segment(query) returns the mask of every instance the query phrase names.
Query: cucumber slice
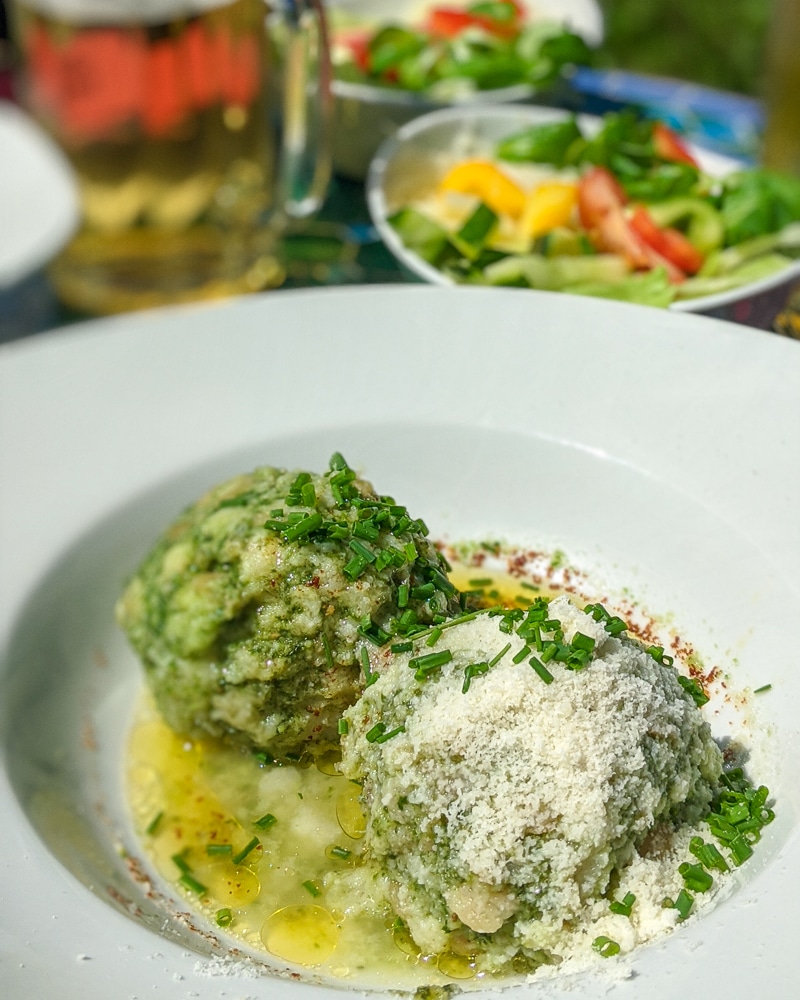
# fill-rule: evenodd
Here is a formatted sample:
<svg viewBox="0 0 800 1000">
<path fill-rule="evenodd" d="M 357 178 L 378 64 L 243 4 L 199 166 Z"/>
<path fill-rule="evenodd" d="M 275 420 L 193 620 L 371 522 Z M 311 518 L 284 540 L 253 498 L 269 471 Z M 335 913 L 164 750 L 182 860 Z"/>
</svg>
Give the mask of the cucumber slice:
<svg viewBox="0 0 800 1000">
<path fill-rule="evenodd" d="M 760 280 L 785 268 L 791 263 L 791 258 L 778 253 L 767 253 L 742 262 L 739 266 L 725 273 L 711 276 L 700 276 L 691 278 L 676 286 L 677 295 L 680 300 L 721 293 L 751 282 Z"/>
<path fill-rule="evenodd" d="M 394 229 L 406 247 L 416 253 L 427 262 L 436 265 L 450 242 L 450 235 L 446 230 L 427 216 L 412 208 L 402 208 L 388 218 L 388 222 Z"/>
<path fill-rule="evenodd" d="M 585 234 L 566 227 L 556 227 L 538 238 L 533 246 L 535 251 L 547 257 L 594 255 L 595 251 Z"/>
<path fill-rule="evenodd" d="M 516 286 L 523 284 L 529 287 L 548 290 L 561 290 L 569 285 L 584 282 L 614 283 L 623 280 L 629 273 L 628 263 L 619 255 L 603 254 L 593 256 L 548 258 L 537 254 L 508 256 L 484 268 L 484 279 L 487 284 Z"/>
<path fill-rule="evenodd" d="M 662 202 L 647 204 L 647 211 L 659 227 L 676 227 L 682 230 L 688 239 L 699 251 L 705 255 L 721 247 L 724 240 L 724 224 L 721 214 L 709 203 L 701 199 L 688 196 L 668 199 Z"/>
<path fill-rule="evenodd" d="M 453 239 L 454 245 L 469 259 L 475 259 L 482 249 L 498 220 L 497 214 L 482 201 L 466 221 Z"/>
</svg>

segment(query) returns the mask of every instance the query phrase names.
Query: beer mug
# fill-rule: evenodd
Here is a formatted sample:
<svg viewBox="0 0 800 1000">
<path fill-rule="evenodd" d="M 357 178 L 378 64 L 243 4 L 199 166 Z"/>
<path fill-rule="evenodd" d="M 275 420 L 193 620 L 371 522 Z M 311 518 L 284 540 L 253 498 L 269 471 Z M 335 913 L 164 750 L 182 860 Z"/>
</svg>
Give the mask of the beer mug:
<svg viewBox="0 0 800 1000">
<path fill-rule="evenodd" d="M 329 180 L 329 63 L 324 15 L 319 0 L 288 0 L 279 15 L 260 0 L 12 0 L 12 28 L 21 56 L 20 96 L 23 103 L 55 139 L 70 160 L 78 182 L 82 220 L 77 234 L 50 266 L 49 273 L 59 298 L 69 307 L 88 313 L 106 313 L 254 291 L 280 285 L 284 275 L 277 251 L 281 227 L 288 217 L 304 217 L 320 206 Z M 266 26 L 280 18 L 280 58 L 273 58 L 275 33 Z"/>
</svg>

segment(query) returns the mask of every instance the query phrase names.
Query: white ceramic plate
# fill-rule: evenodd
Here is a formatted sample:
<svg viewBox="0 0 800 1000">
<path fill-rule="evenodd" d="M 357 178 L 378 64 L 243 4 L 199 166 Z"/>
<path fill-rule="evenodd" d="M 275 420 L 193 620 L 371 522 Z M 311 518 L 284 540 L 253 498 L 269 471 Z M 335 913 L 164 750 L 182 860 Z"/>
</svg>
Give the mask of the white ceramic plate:
<svg viewBox="0 0 800 1000">
<path fill-rule="evenodd" d="M 22 111 L 8 101 L 0 101 L 0 248 L 0 288 L 11 285 L 44 264 L 59 251 L 73 233 L 78 223 L 78 200 L 76 186 L 67 161 L 44 132 Z"/>
<path fill-rule="evenodd" d="M 321 469 L 335 448 L 427 520 L 435 536 L 495 537 L 559 548 L 611 590 L 627 586 L 649 608 L 668 613 L 708 660 L 726 667 L 737 690 L 772 683 L 772 691 L 756 697 L 756 731 L 767 735 L 758 777 L 769 778 L 778 814 L 730 897 L 660 942 L 569 983 L 572 996 L 662 999 L 701 995 L 790 997 L 800 976 L 800 954 L 793 940 L 800 916 L 800 788 L 796 775 L 800 678 L 796 665 L 800 551 L 800 350 L 792 341 L 707 319 L 570 296 L 481 289 L 421 287 L 276 293 L 207 307 L 133 315 L 96 322 L 0 348 L 0 567 L 2 666 L 0 673 L 0 942 L 4 996 L 100 1000 L 110 997 L 332 999 L 342 993 L 271 977 L 219 978 L 225 946 L 165 913 L 129 876 L 125 851 L 137 857 L 120 792 L 121 745 L 139 671 L 112 621 L 112 606 L 123 580 L 164 524 L 211 482 L 263 462 Z M 558 983 L 515 988 L 527 1000 L 563 993 Z"/>
<path fill-rule="evenodd" d="M 379 147 L 369 169 L 366 182 L 368 207 L 373 221 L 387 247 L 404 268 L 421 280 L 437 285 L 455 285 L 454 280 L 407 248 L 387 220 L 392 213 L 422 193 L 432 190 L 454 159 L 490 156 L 500 140 L 528 127 L 563 120 L 570 115 L 566 110 L 545 107 L 516 105 L 505 107 L 456 107 L 433 111 L 406 124 Z M 795 260 L 781 271 L 726 292 L 673 302 L 670 308 L 675 311 L 696 312 L 753 325 L 769 327 L 774 316 L 785 303 L 790 287 L 800 278 L 800 260 Z M 691 145 L 703 170 L 712 176 L 721 177 L 743 168 L 740 161 Z M 578 121 L 584 131 L 590 134 L 600 129 L 602 118 L 580 114 Z"/>
</svg>

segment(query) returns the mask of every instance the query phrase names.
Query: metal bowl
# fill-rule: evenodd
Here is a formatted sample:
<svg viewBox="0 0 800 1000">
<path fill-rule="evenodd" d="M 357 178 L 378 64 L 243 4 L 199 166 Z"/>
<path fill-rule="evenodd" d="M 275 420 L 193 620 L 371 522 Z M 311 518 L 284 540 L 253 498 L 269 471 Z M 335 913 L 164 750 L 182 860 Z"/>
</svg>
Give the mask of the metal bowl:
<svg viewBox="0 0 800 1000">
<path fill-rule="evenodd" d="M 500 139 L 533 125 L 563 119 L 568 113 L 562 110 L 535 106 L 479 107 L 437 110 L 406 124 L 382 144 L 371 163 L 366 180 L 366 197 L 371 218 L 383 241 L 410 279 L 441 285 L 454 285 L 454 281 L 407 248 L 387 220 L 399 208 L 433 188 L 456 159 L 489 156 Z M 799 259 L 780 272 L 723 293 L 674 302 L 669 308 L 674 311 L 699 313 L 770 330 L 776 317 L 786 303 L 792 288 L 800 279 Z M 741 168 L 741 162 L 692 146 L 692 151 L 705 171 L 717 177 Z M 600 119 L 578 115 L 579 122 L 589 130 L 599 127 Z"/>
<path fill-rule="evenodd" d="M 335 71 L 332 86 L 334 104 L 333 167 L 340 176 L 363 181 L 371 160 L 382 142 L 411 120 L 436 110 L 453 106 L 469 108 L 481 105 L 493 106 L 534 101 L 537 96 L 536 88 L 526 84 L 475 92 L 445 101 L 428 97 L 423 93 L 335 79 Z M 409 24 L 419 20 L 425 9 L 436 5 L 434 0 L 336 0 L 329 5 L 328 14 L 334 46 L 334 68 L 336 61 L 336 35 L 341 26 L 358 19 L 365 22 Z M 582 36 L 590 45 L 600 44 L 603 32 L 602 14 L 596 0 L 536 0 L 522 0 L 536 11 L 537 20 L 559 21 Z"/>
</svg>

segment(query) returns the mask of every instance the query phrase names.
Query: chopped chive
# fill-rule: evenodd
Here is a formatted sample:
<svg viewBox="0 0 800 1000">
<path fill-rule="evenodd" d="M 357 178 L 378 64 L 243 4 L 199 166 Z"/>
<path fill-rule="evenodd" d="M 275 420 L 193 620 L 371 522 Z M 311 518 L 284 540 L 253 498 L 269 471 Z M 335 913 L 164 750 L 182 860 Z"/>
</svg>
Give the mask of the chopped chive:
<svg viewBox="0 0 800 1000">
<path fill-rule="evenodd" d="M 468 581 L 469 586 L 474 587 L 484 587 L 489 586 L 493 584 L 493 578 L 479 578 L 477 579 L 472 579 Z"/>
<path fill-rule="evenodd" d="M 685 862 L 680 865 L 678 870 L 684 880 L 685 889 L 695 892 L 704 892 L 709 890 L 713 884 L 713 877 L 699 864 L 693 864 Z"/>
<path fill-rule="evenodd" d="M 206 847 L 206 854 L 210 856 L 231 855 L 232 853 L 232 844 L 208 844 Z"/>
<path fill-rule="evenodd" d="M 344 860 L 348 859 L 352 853 L 349 849 L 338 845 L 332 845 L 326 850 L 326 854 L 330 857 L 335 859 Z"/>
<path fill-rule="evenodd" d="M 146 835 L 150 836 L 154 835 L 162 820 L 165 812 L 161 809 L 154 817 L 147 826 L 145 830 Z"/>
<path fill-rule="evenodd" d="M 520 581 L 520 585 L 522 588 L 537 592 L 540 591 L 540 587 L 534 584 L 524 581 Z"/>
<path fill-rule="evenodd" d="M 272 813 L 267 813 L 254 822 L 254 826 L 263 831 L 266 831 L 278 822 L 276 817 Z"/>
<path fill-rule="evenodd" d="M 753 852 L 752 848 L 746 839 L 742 835 L 738 835 L 728 842 L 727 846 L 731 853 L 732 860 L 737 867 L 742 864 L 752 856 Z"/>
<path fill-rule="evenodd" d="M 409 641 L 392 644 L 390 648 L 392 653 L 402 653 L 411 651 L 413 648 L 413 643 Z"/>
<path fill-rule="evenodd" d="M 303 888 L 305 888 L 314 898 L 319 897 L 322 893 L 321 889 L 316 882 L 311 880 L 307 880 L 302 883 Z"/>
<path fill-rule="evenodd" d="M 344 718 L 339 718 L 337 725 L 337 731 L 339 735 L 346 735 L 349 731 L 349 724 L 348 720 Z"/>
<path fill-rule="evenodd" d="M 539 659 L 535 655 L 529 661 L 530 665 L 544 682 L 548 684 L 553 683 L 554 677 Z"/>
<path fill-rule="evenodd" d="M 616 616 L 610 617 L 604 622 L 604 626 L 607 632 L 613 637 L 619 636 L 622 632 L 627 631 L 628 627 L 624 620 Z"/>
<path fill-rule="evenodd" d="M 772 683 L 768 683 L 759 687 L 754 690 L 754 694 L 758 694 L 763 693 L 769 691 L 772 687 Z"/>
<path fill-rule="evenodd" d="M 380 647 L 386 644 L 391 637 L 389 633 L 373 622 L 369 622 L 366 626 L 359 626 L 357 631 L 361 636 L 365 638 L 374 645 Z"/>
<path fill-rule="evenodd" d="M 521 662 L 531 653 L 531 649 L 528 645 L 524 645 L 514 656 L 511 661 L 515 664 L 517 664 Z"/>
<path fill-rule="evenodd" d="M 352 538 L 349 543 L 349 548 L 366 563 L 370 563 L 374 562 L 376 558 L 376 554 L 363 543 L 356 538 Z"/>
<path fill-rule="evenodd" d="M 204 895 L 208 891 L 206 886 L 193 877 L 191 873 L 187 871 L 182 874 L 178 881 L 178 882 L 191 891 L 198 895 Z"/>
<path fill-rule="evenodd" d="M 254 836 L 243 849 L 233 856 L 232 860 L 233 864 L 237 865 L 241 864 L 254 849 L 260 845 L 259 838 Z"/>
<path fill-rule="evenodd" d="M 366 732 L 365 737 L 366 741 L 371 743 L 376 742 L 381 735 L 386 731 L 386 725 L 382 722 L 378 722 Z"/>
<path fill-rule="evenodd" d="M 615 913 L 625 916 L 631 916 L 632 908 L 636 898 L 634 894 L 630 892 L 628 892 L 621 901 L 612 901 L 610 904 L 610 910 Z"/>
<path fill-rule="evenodd" d="M 709 697 L 695 678 L 682 675 L 678 675 L 677 679 L 680 685 L 693 699 L 697 707 L 701 707 L 709 701 Z"/>
<path fill-rule="evenodd" d="M 398 587 L 397 600 L 398 608 L 404 608 L 407 606 L 409 597 L 409 588 L 407 584 L 402 584 Z"/>
<path fill-rule="evenodd" d="M 664 908 L 674 908 L 678 910 L 679 914 L 679 920 L 682 921 L 686 919 L 691 911 L 695 899 L 684 889 L 682 889 L 675 900 L 668 898 L 663 901 Z"/>
<path fill-rule="evenodd" d="M 437 652 L 414 657 L 409 660 L 408 666 L 415 671 L 415 678 L 418 680 L 424 680 L 434 670 L 452 661 L 453 657 L 451 651 L 448 649 Z"/>
<path fill-rule="evenodd" d="M 392 730 L 380 734 L 372 741 L 381 745 L 400 733 L 405 732 L 405 727 L 401 725 Z"/>
<path fill-rule="evenodd" d="M 610 938 L 601 935 L 592 941 L 592 948 L 604 958 L 610 958 L 620 953 L 620 945 Z"/>
<path fill-rule="evenodd" d="M 655 659 L 657 663 L 662 663 L 668 666 L 673 666 L 674 660 L 670 655 L 665 655 L 664 648 L 658 645 L 652 645 L 647 647 L 645 651 Z"/>
<path fill-rule="evenodd" d="M 718 870 L 722 872 L 727 872 L 730 870 L 728 865 L 724 858 L 716 846 L 712 843 L 705 843 L 701 837 L 693 837 L 690 842 L 689 849 L 692 854 L 696 857 L 705 868 Z"/>
<path fill-rule="evenodd" d="M 485 662 L 476 662 L 468 665 L 465 669 L 465 678 L 462 687 L 462 693 L 465 694 L 469 689 L 473 678 L 477 676 L 485 674 L 490 669 L 490 664 Z"/>
<path fill-rule="evenodd" d="M 361 556 L 355 556 L 344 566 L 342 571 L 347 578 L 351 580 L 355 580 L 362 575 L 368 564 Z"/>
<path fill-rule="evenodd" d="M 184 873 L 189 873 L 191 869 L 186 859 L 185 855 L 188 848 L 171 856 L 171 859 L 176 866 Z"/>
<path fill-rule="evenodd" d="M 554 642 L 547 642 L 542 649 L 540 658 L 542 663 L 547 663 L 557 655 L 558 651 L 558 645 Z"/>
<path fill-rule="evenodd" d="M 360 652 L 360 657 L 365 678 L 365 686 L 369 687 L 378 680 L 378 674 L 372 671 L 370 666 L 369 655 L 366 647 L 362 646 Z"/>
<path fill-rule="evenodd" d="M 511 643 L 507 643 L 489 662 L 489 667 L 495 667 L 511 648 Z"/>
<path fill-rule="evenodd" d="M 571 643 L 573 649 L 589 652 L 593 651 L 596 643 L 593 638 L 580 632 L 576 632 L 573 637 Z"/>
<path fill-rule="evenodd" d="M 285 535 L 287 541 L 296 541 L 306 537 L 321 526 L 323 522 L 322 515 L 316 512 L 304 517 L 291 527 L 287 528 Z"/>
<path fill-rule="evenodd" d="M 233 921 L 233 915 L 230 908 L 221 908 L 216 912 L 215 919 L 218 926 L 223 927 L 227 927 L 231 925 Z"/>
<path fill-rule="evenodd" d="M 426 645 L 430 647 L 435 645 L 442 636 L 442 631 L 441 627 L 436 627 L 438 628 L 433 629 L 430 634 L 426 641 Z"/>
</svg>

